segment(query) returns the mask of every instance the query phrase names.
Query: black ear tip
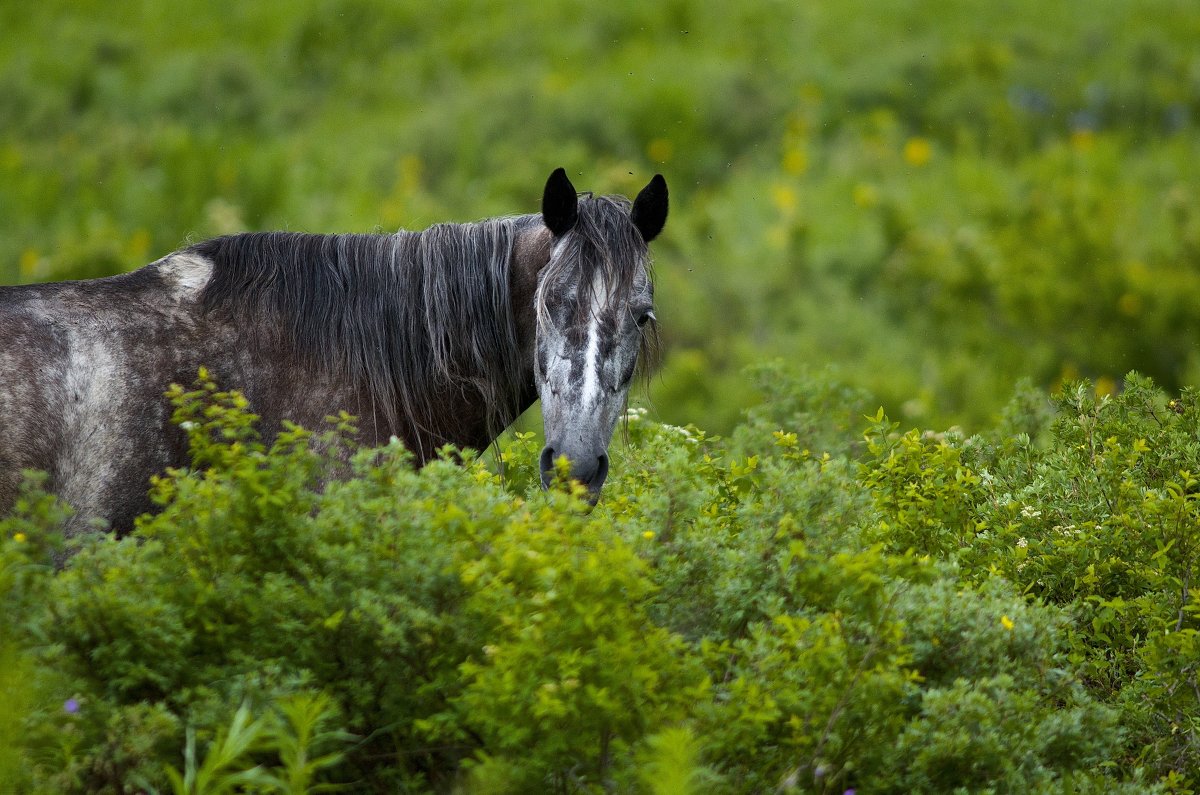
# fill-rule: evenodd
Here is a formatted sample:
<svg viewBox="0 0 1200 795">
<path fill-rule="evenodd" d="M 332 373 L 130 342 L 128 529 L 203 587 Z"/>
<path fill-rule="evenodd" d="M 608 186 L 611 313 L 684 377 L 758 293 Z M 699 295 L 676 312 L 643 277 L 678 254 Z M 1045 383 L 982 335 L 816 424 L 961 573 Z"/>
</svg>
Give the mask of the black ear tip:
<svg viewBox="0 0 1200 795">
<path fill-rule="evenodd" d="M 646 199 L 665 200 L 668 194 L 668 190 L 666 181 L 662 174 L 655 174 L 639 195 L 644 195 Z"/>
<path fill-rule="evenodd" d="M 569 191 L 573 194 L 575 190 L 566 172 L 565 168 L 559 167 L 554 170 L 550 175 L 547 181 L 547 188 L 562 191 Z"/>
<path fill-rule="evenodd" d="M 661 231 L 665 223 L 668 212 L 668 191 L 665 179 L 661 174 L 656 174 L 639 194 L 632 205 L 631 218 L 647 243 L 651 242 Z"/>
<path fill-rule="evenodd" d="M 553 171 L 547 181 L 543 195 L 542 206 L 543 220 L 555 235 L 560 236 L 574 226 L 577 218 L 577 192 L 567 176 L 564 168 L 560 167 Z"/>
</svg>

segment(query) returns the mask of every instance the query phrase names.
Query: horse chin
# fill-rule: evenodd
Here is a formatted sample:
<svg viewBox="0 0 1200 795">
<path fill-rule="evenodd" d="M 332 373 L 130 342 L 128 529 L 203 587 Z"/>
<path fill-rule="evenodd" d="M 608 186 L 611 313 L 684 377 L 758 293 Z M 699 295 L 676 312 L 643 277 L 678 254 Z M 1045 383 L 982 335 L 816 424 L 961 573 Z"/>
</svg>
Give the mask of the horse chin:
<svg viewBox="0 0 1200 795">
<path fill-rule="evenodd" d="M 584 499 L 588 507 L 589 512 L 597 506 L 601 495 L 601 488 L 594 489 L 588 489 L 587 493 Z"/>
<path fill-rule="evenodd" d="M 602 487 L 593 489 L 585 486 L 586 492 L 580 495 L 582 500 L 587 507 L 587 512 L 590 513 L 596 506 L 600 499 Z M 551 485 L 543 475 L 541 483 L 542 491 L 549 491 Z M 574 482 L 583 485 L 578 480 Z"/>
</svg>

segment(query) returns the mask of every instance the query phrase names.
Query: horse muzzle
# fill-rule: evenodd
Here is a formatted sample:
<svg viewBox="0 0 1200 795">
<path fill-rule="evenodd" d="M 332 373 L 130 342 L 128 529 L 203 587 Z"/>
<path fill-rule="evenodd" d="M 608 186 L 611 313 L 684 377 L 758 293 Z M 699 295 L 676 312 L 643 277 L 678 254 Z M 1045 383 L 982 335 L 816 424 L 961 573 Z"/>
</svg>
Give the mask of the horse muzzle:
<svg viewBox="0 0 1200 795">
<path fill-rule="evenodd" d="M 570 464 L 570 478 L 585 486 L 588 491 L 588 502 L 594 506 L 598 501 L 600 493 L 609 471 L 609 456 L 604 452 L 596 454 L 576 454 L 571 451 L 557 449 L 550 444 L 542 449 L 539 461 L 542 487 L 547 489 L 554 480 L 556 472 L 555 461 L 561 456 L 566 456 Z"/>
</svg>

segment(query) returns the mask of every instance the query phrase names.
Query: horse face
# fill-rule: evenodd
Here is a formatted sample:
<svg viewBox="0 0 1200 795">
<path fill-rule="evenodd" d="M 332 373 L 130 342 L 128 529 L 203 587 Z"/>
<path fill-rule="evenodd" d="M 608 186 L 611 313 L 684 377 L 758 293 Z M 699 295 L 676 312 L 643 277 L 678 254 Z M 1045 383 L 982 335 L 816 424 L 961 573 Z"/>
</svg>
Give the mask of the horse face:
<svg viewBox="0 0 1200 795">
<path fill-rule="evenodd" d="M 608 473 L 607 447 L 623 410 L 636 369 L 645 329 L 653 322 L 652 289 L 643 269 L 630 296 L 620 296 L 599 278 L 577 289 L 587 300 L 557 297 L 547 299 L 546 310 L 554 322 L 542 328 L 537 339 L 536 382 L 542 406 L 546 444 L 539 459 L 543 486 L 554 477 L 554 462 L 560 455 L 569 459 L 571 476 L 587 486 L 594 504 Z"/>
<path fill-rule="evenodd" d="M 647 243 L 656 236 L 665 222 L 667 207 L 666 183 L 657 175 L 631 206 L 605 197 L 584 199 L 588 206 L 580 207 L 574 190 L 561 168 L 550 177 L 543 200 L 543 219 L 555 236 L 552 253 L 539 281 L 535 380 L 542 407 L 546 444 L 539 461 L 543 487 L 553 480 L 555 459 L 566 456 L 572 477 L 587 487 L 594 505 L 609 471 L 607 447 L 625 405 L 641 352 L 654 335 L 653 288 L 649 275 Z"/>
</svg>

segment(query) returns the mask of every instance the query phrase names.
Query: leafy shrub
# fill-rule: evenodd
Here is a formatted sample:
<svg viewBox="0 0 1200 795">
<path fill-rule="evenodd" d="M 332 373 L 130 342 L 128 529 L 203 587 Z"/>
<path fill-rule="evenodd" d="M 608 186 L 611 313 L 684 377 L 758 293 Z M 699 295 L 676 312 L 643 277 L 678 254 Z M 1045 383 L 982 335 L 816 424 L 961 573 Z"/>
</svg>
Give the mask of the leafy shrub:
<svg viewBox="0 0 1200 795">
<path fill-rule="evenodd" d="M 0 730 L 9 742 L 0 768 L 20 792 L 311 792 L 342 784 L 359 791 L 760 792 L 1187 791 L 1195 785 L 1196 614 L 1191 595 L 1196 400 L 1189 391 L 1172 401 L 1135 374 L 1118 398 L 1095 398 L 1083 384 L 1065 390 L 1054 416 L 1022 390 L 994 436 L 902 433 L 880 413 L 867 416 L 865 442 L 853 437 L 844 412 L 863 398 L 825 375 L 796 376 L 776 365 L 760 371 L 775 392 L 727 442 L 631 413 L 603 502 L 592 512 L 568 490 L 543 493 L 529 471 L 530 437 L 514 437 L 503 478 L 470 454 L 454 454 L 415 471 L 400 445 L 360 450 L 345 416 L 320 433 L 288 427 L 267 445 L 242 399 L 207 382 L 172 393 L 196 466 L 168 473 L 153 486 L 162 511 L 140 519 L 132 537 L 85 539 L 59 572 L 52 565 L 60 504 L 31 488 L 17 513 L 0 526 L 5 674 L 18 691 L 0 710 Z"/>
</svg>

